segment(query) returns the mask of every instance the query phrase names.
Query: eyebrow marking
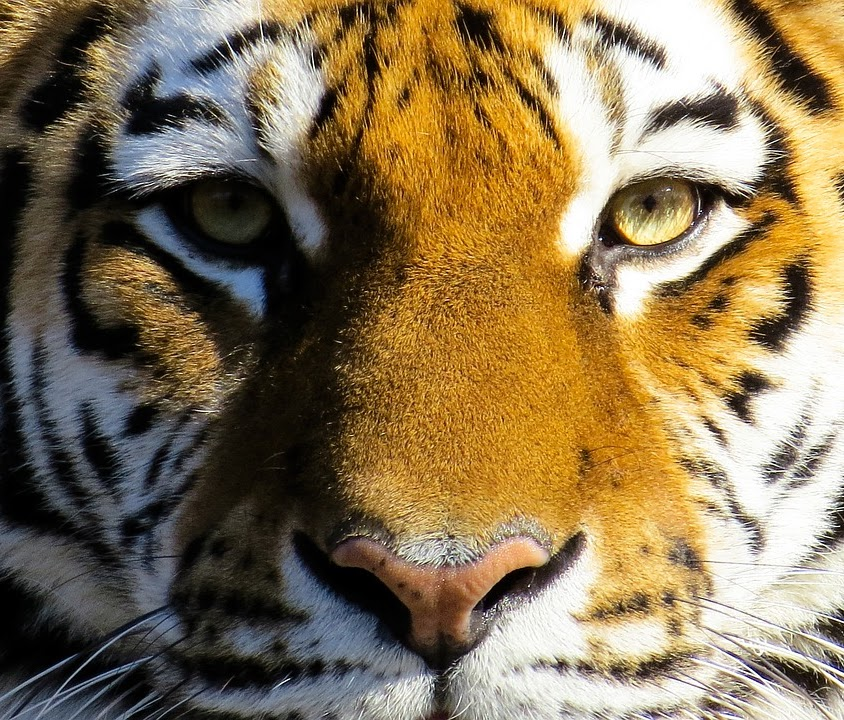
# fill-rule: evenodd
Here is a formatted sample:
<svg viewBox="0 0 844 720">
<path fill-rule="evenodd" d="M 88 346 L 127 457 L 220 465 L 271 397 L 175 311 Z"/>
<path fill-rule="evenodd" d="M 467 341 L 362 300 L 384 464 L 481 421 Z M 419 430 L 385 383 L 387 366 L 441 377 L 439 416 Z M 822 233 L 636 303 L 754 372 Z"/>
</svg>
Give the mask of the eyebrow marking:
<svg viewBox="0 0 844 720">
<path fill-rule="evenodd" d="M 287 28 L 278 21 L 262 21 L 242 30 L 231 33 L 218 43 L 210 50 L 199 57 L 191 61 L 192 68 L 201 75 L 209 75 L 237 59 L 245 53 L 263 42 L 276 42 L 287 34 Z"/>
<path fill-rule="evenodd" d="M 669 61 L 666 49 L 651 39 L 646 37 L 630 24 L 621 24 L 597 13 L 588 18 L 586 22 L 591 23 L 598 34 L 600 44 L 609 48 L 621 47 L 630 54 L 638 57 L 653 65 L 659 70 L 663 70 Z"/>
<path fill-rule="evenodd" d="M 705 97 L 687 98 L 667 103 L 652 113 L 643 132 L 643 137 L 663 131 L 684 122 L 707 126 L 715 130 L 726 131 L 734 130 L 738 126 L 739 104 L 737 97 L 720 88 L 719 90 Z"/>
</svg>

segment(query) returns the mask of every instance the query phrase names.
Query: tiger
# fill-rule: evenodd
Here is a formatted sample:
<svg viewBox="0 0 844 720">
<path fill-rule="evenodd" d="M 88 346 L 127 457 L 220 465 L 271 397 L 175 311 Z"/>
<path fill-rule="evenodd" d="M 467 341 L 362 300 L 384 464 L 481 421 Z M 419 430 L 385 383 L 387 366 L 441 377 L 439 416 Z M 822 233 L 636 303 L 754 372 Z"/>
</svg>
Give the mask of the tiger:
<svg viewBox="0 0 844 720">
<path fill-rule="evenodd" d="M 831 0 L 0 0 L 0 720 L 842 720 L 844 710 L 844 7 Z"/>
</svg>

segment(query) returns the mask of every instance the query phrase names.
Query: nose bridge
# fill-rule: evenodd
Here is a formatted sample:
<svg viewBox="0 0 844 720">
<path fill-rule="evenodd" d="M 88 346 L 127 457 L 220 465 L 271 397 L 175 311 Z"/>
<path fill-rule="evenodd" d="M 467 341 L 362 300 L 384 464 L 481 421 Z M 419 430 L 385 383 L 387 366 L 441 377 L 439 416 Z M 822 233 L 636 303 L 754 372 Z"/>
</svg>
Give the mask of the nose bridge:
<svg viewBox="0 0 844 720">
<path fill-rule="evenodd" d="M 567 318 L 566 275 L 537 272 L 527 278 L 524 269 L 505 262 L 451 255 L 417 262 L 404 269 L 402 282 L 365 305 L 354 320 L 335 379 L 342 396 L 342 418 L 333 441 L 344 494 L 363 510 L 384 517 L 383 495 L 389 492 L 394 518 L 435 517 L 452 532 L 497 526 L 519 516 L 537 516 L 551 499 L 569 492 L 577 473 L 579 435 L 590 432 L 590 402 L 583 379 L 586 370 L 572 316 Z"/>
</svg>

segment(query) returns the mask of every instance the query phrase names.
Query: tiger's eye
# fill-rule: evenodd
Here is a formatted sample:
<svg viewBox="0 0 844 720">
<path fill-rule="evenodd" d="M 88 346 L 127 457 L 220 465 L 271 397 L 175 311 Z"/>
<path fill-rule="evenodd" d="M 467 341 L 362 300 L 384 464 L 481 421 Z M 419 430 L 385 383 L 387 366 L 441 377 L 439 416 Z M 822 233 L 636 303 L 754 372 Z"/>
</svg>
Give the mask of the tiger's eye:
<svg viewBox="0 0 844 720">
<path fill-rule="evenodd" d="M 196 184 L 190 189 L 187 199 L 187 210 L 196 229 L 210 240 L 235 247 L 245 247 L 258 240 L 266 234 L 274 218 L 275 206 L 271 198 L 264 192 L 247 183 L 227 180 L 208 180 Z"/>
<path fill-rule="evenodd" d="M 701 202 L 699 190 L 691 183 L 680 179 L 662 178 L 635 183 L 621 190 L 611 199 L 606 220 L 615 236 L 622 242 L 632 246 L 647 247 L 660 245 L 679 238 L 693 226 L 699 215 Z"/>
</svg>

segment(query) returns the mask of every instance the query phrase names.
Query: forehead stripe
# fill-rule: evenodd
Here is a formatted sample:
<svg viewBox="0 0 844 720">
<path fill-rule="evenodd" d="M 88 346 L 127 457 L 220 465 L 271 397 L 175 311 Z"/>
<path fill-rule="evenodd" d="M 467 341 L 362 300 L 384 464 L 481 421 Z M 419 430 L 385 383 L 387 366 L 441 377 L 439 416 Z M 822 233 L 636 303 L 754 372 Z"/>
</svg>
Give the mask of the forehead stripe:
<svg viewBox="0 0 844 720">
<path fill-rule="evenodd" d="M 610 48 L 618 47 L 622 48 L 631 55 L 636 56 L 655 66 L 658 70 L 662 70 L 666 67 L 668 59 L 667 52 L 664 48 L 652 40 L 641 35 L 631 24 L 620 24 L 597 13 L 585 21 L 587 25 L 592 25 L 599 36 L 601 45 Z"/>
<path fill-rule="evenodd" d="M 95 6 L 92 12 L 80 22 L 67 37 L 57 54 L 53 68 L 24 104 L 22 110 L 24 120 L 31 129 L 37 132 L 42 132 L 58 121 L 84 100 L 84 81 L 81 73 L 86 64 L 88 49 L 108 32 L 110 18 L 109 13 L 103 8 Z"/>
<path fill-rule="evenodd" d="M 727 131 L 737 129 L 739 104 L 736 97 L 722 89 L 710 95 L 700 98 L 685 98 L 681 100 L 668 103 L 654 111 L 648 120 L 643 137 L 660 132 L 682 123 L 687 122 L 710 127 L 716 130 Z"/>
<path fill-rule="evenodd" d="M 125 130 L 131 135 L 142 135 L 162 132 L 168 129 L 182 129 L 191 121 L 198 120 L 214 125 L 222 125 L 227 123 L 228 119 L 222 107 L 210 98 L 198 97 L 182 92 L 164 97 L 155 96 L 155 91 L 161 79 L 161 69 L 154 62 L 127 93 L 123 100 L 122 104 L 130 113 Z"/>
<path fill-rule="evenodd" d="M 202 56 L 193 60 L 191 65 L 195 71 L 202 75 L 209 75 L 225 66 L 258 45 L 265 42 L 273 43 L 288 35 L 288 30 L 279 22 L 263 21 L 246 29 L 230 34 Z"/>
<path fill-rule="evenodd" d="M 757 41 L 764 49 L 765 56 L 771 58 L 767 65 L 778 78 L 779 82 L 812 113 L 821 113 L 834 106 L 828 82 L 811 68 L 802 57 L 798 55 L 776 27 L 768 12 L 760 8 L 751 0 L 732 0 L 732 10 L 748 28 Z"/>
</svg>

